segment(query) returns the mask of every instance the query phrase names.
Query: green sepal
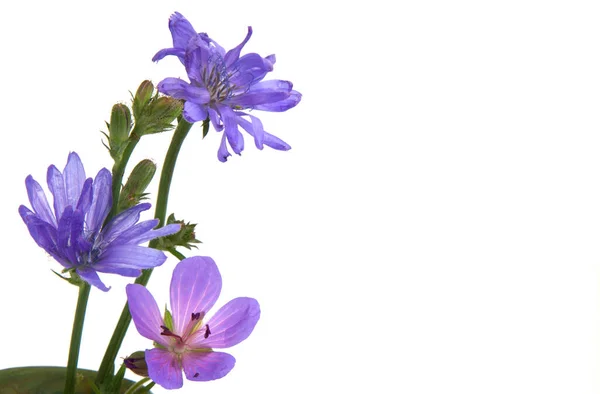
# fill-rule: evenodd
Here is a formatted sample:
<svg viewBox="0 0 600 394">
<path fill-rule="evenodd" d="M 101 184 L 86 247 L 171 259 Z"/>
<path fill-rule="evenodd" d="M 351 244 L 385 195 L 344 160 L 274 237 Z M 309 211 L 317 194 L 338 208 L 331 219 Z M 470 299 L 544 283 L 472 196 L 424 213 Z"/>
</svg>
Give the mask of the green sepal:
<svg viewBox="0 0 600 394">
<path fill-rule="evenodd" d="M 78 286 L 78 287 L 84 283 L 84 282 L 74 270 L 75 269 L 65 269 L 61 272 L 64 273 L 69 273 L 71 277 L 66 277 L 53 270 L 51 270 L 55 275 L 73 285 Z"/>
<path fill-rule="evenodd" d="M 165 325 L 169 330 L 173 330 L 173 321 L 171 312 L 165 307 L 164 317 L 163 319 L 165 323 Z"/>
<path fill-rule="evenodd" d="M 147 193 L 144 193 L 145 189 L 147 188 L 156 172 L 156 165 L 150 159 L 144 159 L 137 164 L 132 171 L 120 194 L 118 207 L 120 212 L 136 205 L 140 203 L 140 201 L 146 199 Z"/>
<path fill-rule="evenodd" d="M 203 131 L 202 132 L 202 138 L 206 137 L 209 131 L 209 126 L 210 124 L 208 116 L 207 119 L 204 120 L 202 124 Z"/>
<path fill-rule="evenodd" d="M 180 224 L 181 228 L 179 232 L 164 237 L 158 238 L 157 247 L 155 248 L 167 251 L 178 246 L 182 246 L 189 249 L 198 247 L 192 244 L 200 243 L 202 242 L 195 238 L 195 228 L 197 224 L 187 223 L 183 220 L 176 220 L 174 214 L 170 214 L 167 220 L 166 224 Z"/>
</svg>

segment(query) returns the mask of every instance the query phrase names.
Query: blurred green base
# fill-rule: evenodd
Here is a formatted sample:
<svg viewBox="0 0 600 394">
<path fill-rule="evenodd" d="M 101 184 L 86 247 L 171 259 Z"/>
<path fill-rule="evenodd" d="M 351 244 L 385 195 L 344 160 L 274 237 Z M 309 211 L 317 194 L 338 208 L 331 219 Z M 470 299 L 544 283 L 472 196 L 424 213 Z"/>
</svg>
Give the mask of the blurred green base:
<svg viewBox="0 0 600 394">
<path fill-rule="evenodd" d="M 22 367 L 0 370 L 0 394 L 63 394 L 66 367 L 57 367 L 41 366 L 39 367 Z M 91 387 L 90 383 L 94 381 L 97 372 L 92 370 L 78 369 L 76 391 L 77 394 L 93 394 L 94 392 Z M 122 393 L 136 383 L 124 378 L 120 393 Z"/>
</svg>

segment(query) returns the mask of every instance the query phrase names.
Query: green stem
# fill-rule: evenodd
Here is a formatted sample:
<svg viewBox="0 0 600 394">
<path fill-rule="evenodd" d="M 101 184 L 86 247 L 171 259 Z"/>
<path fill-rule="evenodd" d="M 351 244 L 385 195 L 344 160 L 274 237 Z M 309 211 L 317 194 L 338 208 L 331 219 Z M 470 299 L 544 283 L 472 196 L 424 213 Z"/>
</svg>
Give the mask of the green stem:
<svg viewBox="0 0 600 394">
<path fill-rule="evenodd" d="M 105 224 L 109 222 L 111 218 L 115 216 L 118 212 L 119 201 L 125 169 L 133 151 L 139 141 L 139 137 L 133 131 L 129 138 L 129 141 L 124 151 L 120 160 L 114 164 L 112 172 L 112 207 L 110 212 L 105 221 Z"/>
<path fill-rule="evenodd" d="M 71 338 L 67 367 L 64 393 L 69 394 L 74 393 L 76 378 L 76 374 L 85 315 L 91 287 L 88 283 L 84 282 L 79 287 L 79 294 L 75 314 Z M 125 149 L 121 158 L 113 167 L 112 198 L 112 205 L 111 210 L 105 221 L 105 224 L 118 213 L 118 204 L 124 171 L 132 153 L 140 138 L 134 133 L 132 133 L 128 144 Z"/>
<path fill-rule="evenodd" d="M 173 136 L 164 161 L 160 179 L 155 212 L 155 218 L 160 220 L 158 227 L 162 227 L 165 222 L 168 199 L 173 175 L 178 155 L 182 145 L 190 130 L 193 124 L 189 123 L 182 118 L 181 118 L 175 131 Z M 156 246 L 158 241 L 156 239 L 150 242 L 151 247 Z"/>
<path fill-rule="evenodd" d="M 116 393 L 120 392 L 120 388 L 126 372 L 126 367 L 124 363 L 122 363 L 119 369 L 116 374 L 115 374 L 107 385 L 107 389 L 102 391 L 109 393 Z"/>
<path fill-rule="evenodd" d="M 125 392 L 124 394 L 132 394 L 136 392 L 139 388 L 143 386 L 143 384 L 150 380 L 150 378 L 148 377 L 146 377 L 137 382 L 126 391 Z"/>
<path fill-rule="evenodd" d="M 168 198 L 170 190 L 171 182 L 175 166 L 180 149 L 186 137 L 192 126 L 193 125 L 181 118 L 175 131 L 170 145 L 166 155 L 161 174 L 154 217 L 160 221 L 158 227 L 164 226 L 165 221 Z M 113 364 L 131 321 L 131 316 L 126 302 L 114 331 L 98 371 L 96 380 L 96 384 L 100 385 L 106 378 L 111 365 Z M 141 275 L 134 282 L 146 286 L 152 273 L 152 269 L 144 270 Z M 150 247 L 156 246 L 155 240 L 150 242 Z"/>
<path fill-rule="evenodd" d="M 183 254 L 177 251 L 174 247 L 170 247 L 169 249 L 168 247 L 168 251 L 177 258 L 181 261 L 182 260 L 186 258 Z"/>
<path fill-rule="evenodd" d="M 75 389 L 77 365 L 85 316 L 86 308 L 90 292 L 90 285 L 84 281 L 79 287 L 79 291 L 72 332 L 68 360 L 64 393 L 67 394 L 73 394 Z"/>
</svg>

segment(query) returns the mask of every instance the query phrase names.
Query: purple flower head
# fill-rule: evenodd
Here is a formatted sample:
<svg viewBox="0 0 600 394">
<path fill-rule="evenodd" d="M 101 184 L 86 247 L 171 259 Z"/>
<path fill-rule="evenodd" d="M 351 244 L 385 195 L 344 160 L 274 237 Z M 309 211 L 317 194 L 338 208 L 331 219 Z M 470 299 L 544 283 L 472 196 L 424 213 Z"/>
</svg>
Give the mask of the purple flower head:
<svg viewBox="0 0 600 394">
<path fill-rule="evenodd" d="M 291 82 L 282 80 L 262 80 L 274 68 L 275 54 L 264 58 L 254 52 L 240 56 L 241 51 L 252 35 L 252 28 L 248 26 L 248 33 L 244 40 L 236 47 L 227 52 L 205 33 L 197 33 L 189 22 L 180 13 L 174 13 L 168 21 L 173 40 L 173 48 L 161 49 L 152 60 L 157 61 L 168 55 L 176 55 L 185 66 L 190 83 L 178 78 L 166 78 L 158 84 L 157 89 L 162 93 L 185 101 L 183 115 L 188 122 L 198 122 L 209 118 L 216 131 L 224 131 L 218 154 L 219 161 L 225 162 L 230 154 L 226 144 L 238 155 L 244 148 L 244 140 L 239 128 L 240 127 L 253 137 L 257 148 L 262 149 L 264 145 L 279 150 L 289 150 L 290 146 L 280 139 L 266 132 L 259 118 L 249 114 L 244 110 L 259 110 L 275 112 L 283 112 L 297 105 L 301 99 L 301 94 L 294 90 Z"/>
<path fill-rule="evenodd" d="M 216 301 L 220 293 L 222 283 L 220 274 L 214 261 L 209 257 L 196 256 L 182 260 L 174 270 L 170 287 L 170 301 L 172 312 L 165 311 L 165 318 L 161 317 L 156 301 L 146 288 L 137 284 L 127 285 L 126 289 L 130 311 L 137 330 L 143 336 L 154 341 L 155 348 L 145 351 L 145 358 L 148 368 L 148 375 L 153 381 L 167 389 L 181 388 L 183 384 L 182 369 L 189 381 L 207 381 L 222 378 L 234 367 L 235 358 L 228 353 L 212 351 L 216 348 L 227 348 L 239 343 L 248 337 L 253 330 L 260 316 L 259 304 L 255 299 L 243 297 L 233 299 L 222 307 L 206 322 L 205 317 Z"/>
<path fill-rule="evenodd" d="M 142 269 L 152 268 L 160 265 L 167 259 L 163 252 L 138 245 L 149 240 L 179 231 L 179 225 L 171 225 L 155 230 L 158 220 L 150 220 L 137 223 L 141 212 L 150 209 L 150 204 L 140 204 L 124 211 L 114 217 L 110 222 L 102 226 L 112 206 L 111 184 L 112 180 L 111 173 L 106 169 L 100 170 L 95 179 L 86 178 L 84 168 L 78 155 L 72 151 L 62 174 L 53 164 L 48 168 L 47 181 L 49 189 L 53 196 L 53 210 L 50 206 L 41 185 L 30 175 L 26 179 L 26 186 L 29 199 L 33 211 L 23 205 L 19 206 L 19 212 L 35 242 L 67 269 L 75 270 L 82 279 L 104 291 L 109 290 L 100 279 L 97 272 L 113 273 L 125 276 L 136 277 L 140 275 Z"/>
</svg>

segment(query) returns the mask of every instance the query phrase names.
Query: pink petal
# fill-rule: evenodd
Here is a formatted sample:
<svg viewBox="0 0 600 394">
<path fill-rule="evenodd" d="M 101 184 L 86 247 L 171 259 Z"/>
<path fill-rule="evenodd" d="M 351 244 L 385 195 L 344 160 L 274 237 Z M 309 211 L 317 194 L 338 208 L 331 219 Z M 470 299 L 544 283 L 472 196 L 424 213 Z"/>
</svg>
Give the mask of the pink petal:
<svg viewBox="0 0 600 394">
<path fill-rule="evenodd" d="M 166 389 L 177 389 L 183 387 L 183 379 L 181 371 L 181 366 L 174 353 L 171 353 L 163 349 L 156 348 L 145 351 L 145 358 L 148 368 L 148 375 L 152 380 Z"/>
<path fill-rule="evenodd" d="M 188 343 L 192 346 L 211 348 L 225 348 L 233 346 L 246 339 L 252 332 L 260 317 L 260 307 L 257 301 L 252 298 L 241 297 L 232 300 L 218 310 L 216 314 L 207 322 L 210 330 L 210 336 L 206 339 L 201 335 L 196 336 Z"/>
<path fill-rule="evenodd" d="M 187 379 L 194 381 L 207 381 L 219 379 L 225 376 L 231 371 L 235 364 L 235 358 L 228 353 L 216 352 L 186 352 L 182 358 L 183 368 Z"/>
<path fill-rule="evenodd" d="M 222 283 L 220 274 L 214 261 L 209 257 L 195 256 L 183 260 L 175 267 L 172 278 L 170 289 L 170 296 L 173 320 L 173 331 L 177 334 L 183 334 L 187 326 L 191 321 L 192 313 L 207 313 L 216 301 L 220 293 Z"/>
<path fill-rule="evenodd" d="M 126 287 L 129 309 L 136 328 L 141 335 L 149 339 L 157 342 L 165 346 L 169 346 L 169 342 L 166 337 L 161 335 L 162 330 L 161 326 L 165 324 L 162 318 L 158 307 L 153 297 L 150 293 L 144 286 L 137 284 L 128 284 Z"/>
</svg>

